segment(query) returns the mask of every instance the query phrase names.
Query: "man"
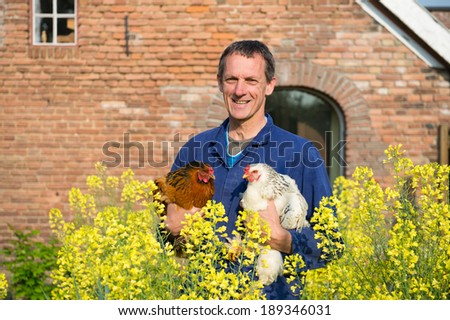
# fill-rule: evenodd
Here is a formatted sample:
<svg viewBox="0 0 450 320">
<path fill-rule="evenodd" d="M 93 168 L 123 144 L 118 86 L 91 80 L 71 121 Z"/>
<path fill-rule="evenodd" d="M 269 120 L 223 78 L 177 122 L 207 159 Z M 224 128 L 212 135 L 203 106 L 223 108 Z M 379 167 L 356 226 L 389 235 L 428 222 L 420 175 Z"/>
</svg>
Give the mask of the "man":
<svg viewBox="0 0 450 320">
<path fill-rule="evenodd" d="M 324 164 L 316 148 L 307 140 L 275 126 L 270 116 L 265 113 L 266 96 L 272 93 L 276 84 L 274 59 L 267 46 L 258 41 L 241 41 L 233 43 L 222 53 L 219 64 L 217 79 L 229 117 L 218 127 L 199 134 L 186 143 L 177 156 L 173 165 L 173 171 L 193 160 L 203 161 L 212 165 L 215 171 L 215 193 L 213 199 L 223 204 L 228 217 L 227 235 L 234 229 L 239 208 L 240 194 L 246 190 L 246 182 L 242 178 L 244 168 L 250 163 L 264 162 L 272 166 L 277 172 L 292 176 L 309 205 L 307 218 L 309 220 L 322 197 L 331 195 L 331 188 Z M 318 268 L 325 264 L 320 258 L 321 253 L 314 238 L 314 231 L 310 228 L 305 228 L 300 231 L 282 229 L 273 201 L 266 210 L 259 212 L 260 217 L 268 223 L 271 229 L 271 238 L 267 243 L 274 249 L 286 254 L 298 253 L 303 257 L 307 268 Z M 296 299 L 284 277 L 279 277 L 276 281 L 263 289 L 268 299 Z M 174 205 L 169 205 L 166 223 L 170 232 L 175 235 L 179 234 L 184 216 L 184 210 L 177 210 Z"/>
</svg>

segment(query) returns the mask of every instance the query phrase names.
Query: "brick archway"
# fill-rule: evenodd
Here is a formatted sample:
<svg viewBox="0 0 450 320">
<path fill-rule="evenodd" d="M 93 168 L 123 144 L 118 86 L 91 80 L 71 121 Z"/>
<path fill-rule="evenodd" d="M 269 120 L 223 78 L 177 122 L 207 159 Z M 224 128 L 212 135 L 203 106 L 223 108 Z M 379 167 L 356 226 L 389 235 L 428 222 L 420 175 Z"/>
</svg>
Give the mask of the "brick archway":
<svg viewBox="0 0 450 320">
<path fill-rule="evenodd" d="M 345 119 L 345 136 L 344 138 L 347 142 L 345 151 L 347 167 L 345 171 L 347 176 L 351 173 L 355 167 L 369 160 L 373 155 L 370 151 L 374 146 L 369 145 L 372 141 L 373 131 L 372 133 L 371 124 L 368 106 L 362 94 L 353 82 L 343 74 L 325 67 L 302 61 L 291 61 L 279 61 L 277 64 L 277 86 L 290 87 L 288 86 L 304 87 L 319 91 L 325 94 L 335 101 L 340 107 Z M 379 148 L 378 144 L 375 148 Z"/>
</svg>

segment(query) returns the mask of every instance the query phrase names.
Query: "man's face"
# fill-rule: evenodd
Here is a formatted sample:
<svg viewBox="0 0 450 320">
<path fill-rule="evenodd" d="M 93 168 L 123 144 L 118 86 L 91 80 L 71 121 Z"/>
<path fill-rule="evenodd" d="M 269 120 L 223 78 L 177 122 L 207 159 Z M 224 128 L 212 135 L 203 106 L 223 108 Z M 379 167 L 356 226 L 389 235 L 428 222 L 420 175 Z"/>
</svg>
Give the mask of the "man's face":
<svg viewBox="0 0 450 320">
<path fill-rule="evenodd" d="M 274 89 L 276 80 L 274 78 L 268 83 L 265 76 L 265 61 L 263 57 L 258 54 L 251 59 L 236 53 L 231 55 L 226 58 L 226 62 L 222 79 L 218 78 L 219 88 L 223 95 L 225 105 L 229 114 L 230 118 L 237 120 L 244 121 L 253 118 L 264 117 L 264 107 L 266 99 L 266 95 L 270 95 Z"/>
</svg>

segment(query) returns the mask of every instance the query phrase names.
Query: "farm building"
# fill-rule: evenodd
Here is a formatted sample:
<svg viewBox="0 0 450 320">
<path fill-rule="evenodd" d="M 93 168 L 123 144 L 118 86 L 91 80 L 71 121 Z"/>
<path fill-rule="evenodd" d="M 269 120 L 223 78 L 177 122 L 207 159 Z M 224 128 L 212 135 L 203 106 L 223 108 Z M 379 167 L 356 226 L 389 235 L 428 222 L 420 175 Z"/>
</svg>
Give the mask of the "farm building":
<svg viewBox="0 0 450 320">
<path fill-rule="evenodd" d="M 357 165 L 371 166 L 380 180 L 388 177 L 382 165 L 383 151 L 391 144 L 403 144 L 406 154 L 418 163 L 435 162 L 448 163 L 448 126 L 450 122 L 450 7 L 448 0 L 436 5 L 431 1 L 397 0 L 97 0 L 1 0 L 0 6 L 0 248 L 12 237 L 8 224 L 20 229 L 27 227 L 49 233 L 48 212 L 54 206 L 68 212 L 67 198 L 70 187 L 83 187 L 87 176 L 94 173 L 94 163 L 104 160 L 113 175 L 130 166 L 141 179 L 151 179 L 168 171 L 179 147 L 192 135 L 221 123 L 226 117 L 216 79 L 218 59 L 224 48 L 234 40 L 255 39 L 266 42 L 276 57 L 277 90 L 268 100 L 267 109 L 278 125 L 315 141 L 326 161 L 331 180 L 340 175 L 350 175 Z"/>
</svg>

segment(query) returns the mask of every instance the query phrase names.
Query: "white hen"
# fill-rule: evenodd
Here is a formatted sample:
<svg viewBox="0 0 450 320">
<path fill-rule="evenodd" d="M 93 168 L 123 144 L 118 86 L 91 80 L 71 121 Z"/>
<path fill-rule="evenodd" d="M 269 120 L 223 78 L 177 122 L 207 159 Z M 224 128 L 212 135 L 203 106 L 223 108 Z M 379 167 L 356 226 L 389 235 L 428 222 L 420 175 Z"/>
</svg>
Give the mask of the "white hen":
<svg viewBox="0 0 450 320">
<path fill-rule="evenodd" d="M 248 179 L 248 185 L 246 191 L 242 194 L 241 204 L 242 208 L 254 211 L 266 210 L 269 200 L 274 200 L 275 206 L 279 215 L 281 226 L 286 229 L 293 229 L 297 230 L 310 225 L 306 219 L 308 204 L 300 192 L 296 183 L 293 179 L 286 175 L 277 173 L 273 168 L 263 163 L 251 164 L 245 168 L 243 178 Z M 275 281 L 278 276 L 283 274 L 283 260 L 280 252 L 272 249 L 263 250 L 258 259 L 256 269 L 260 280 L 264 285 L 268 285 Z"/>
</svg>

